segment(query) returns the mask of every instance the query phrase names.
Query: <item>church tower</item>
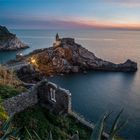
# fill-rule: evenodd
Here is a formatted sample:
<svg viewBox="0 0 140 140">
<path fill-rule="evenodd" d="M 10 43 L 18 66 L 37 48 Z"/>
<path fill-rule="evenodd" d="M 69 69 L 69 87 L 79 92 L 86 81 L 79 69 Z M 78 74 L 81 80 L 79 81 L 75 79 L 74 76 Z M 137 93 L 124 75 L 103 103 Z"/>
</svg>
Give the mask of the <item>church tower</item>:
<svg viewBox="0 0 140 140">
<path fill-rule="evenodd" d="M 56 41 L 59 41 L 60 39 L 58 33 L 56 35 Z"/>
<path fill-rule="evenodd" d="M 55 37 L 55 43 L 52 45 L 55 47 L 60 47 L 61 45 L 61 39 L 59 37 L 58 32 Z"/>
</svg>

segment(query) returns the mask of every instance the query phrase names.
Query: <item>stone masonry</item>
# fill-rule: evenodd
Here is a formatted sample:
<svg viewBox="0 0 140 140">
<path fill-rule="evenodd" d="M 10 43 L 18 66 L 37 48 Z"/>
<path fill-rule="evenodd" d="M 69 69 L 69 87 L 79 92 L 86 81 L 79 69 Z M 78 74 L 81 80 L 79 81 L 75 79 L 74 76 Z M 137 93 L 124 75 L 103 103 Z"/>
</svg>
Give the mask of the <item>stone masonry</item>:
<svg viewBox="0 0 140 140">
<path fill-rule="evenodd" d="M 25 92 L 27 93 L 22 93 L 14 97 L 8 99 L 3 102 L 3 107 L 4 105 L 5 111 L 10 115 L 8 116 L 13 116 L 13 115 L 22 111 L 29 107 L 34 105 L 37 104 L 38 100 L 37 98 L 37 94 L 32 94 L 29 92 Z"/>
<path fill-rule="evenodd" d="M 69 91 L 59 87 L 55 84 L 50 82 L 42 84 L 38 87 L 38 95 L 39 103 L 44 106 L 51 111 L 59 113 L 69 113 L 71 110 L 71 93 Z"/>
<path fill-rule="evenodd" d="M 39 103 L 40 105 L 45 106 L 48 110 L 57 112 L 58 113 L 67 113 L 71 112 L 71 93 L 67 90 L 63 89 L 59 87 L 55 84 L 50 82 L 48 82 L 45 80 L 43 80 L 32 87 L 28 92 L 24 93 L 22 93 L 14 97 L 8 99 L 3 102 L 3 105 L 5 109 L 10 116 L 14 116 L 13 115 L 22 111 L 29 107 Z"/>
<path fill-rule="evenodd" d="M 45 81 L 47 80 L 42 80 L 42 81 L 33 86 L 32 87 L 29 92 L 23 93 L 22 93 L 14 97 L 10 98 L 6 100 L 2 103 L 9 116 L 12 116 L 28 108 L 37 104 L 39 104 L 44 107 L 45 107 L 50 111 L 61 114 L 64 113 L 68 114 L 74 117 L 75 119 L 86 127 L 92 130 L 94 127 L 95 126 L 91 123 L 87 121 L 76 113 L 72 111 L 71 106 L 71 94 L 69 91 L 62 88 L 53 83 L 49 82 Z M 107 138 L 108 137 L 108 133 L 107 135 L 104 131 L 103 136 Z"/>
</svg>

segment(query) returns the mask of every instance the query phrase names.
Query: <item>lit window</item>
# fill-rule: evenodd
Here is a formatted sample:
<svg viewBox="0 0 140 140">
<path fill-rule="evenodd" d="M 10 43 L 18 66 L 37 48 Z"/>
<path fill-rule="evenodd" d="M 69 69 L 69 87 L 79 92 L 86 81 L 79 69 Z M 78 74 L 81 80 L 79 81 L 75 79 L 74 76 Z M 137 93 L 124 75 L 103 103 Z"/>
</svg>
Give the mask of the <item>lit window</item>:
<svg viewBox="0 0 140 140">
<path fill-rule="evenodd" d="M 55 89 L 50 88 L 50 99 L 55 102 L 56 102 L 55 93 Z"/>
</svg>

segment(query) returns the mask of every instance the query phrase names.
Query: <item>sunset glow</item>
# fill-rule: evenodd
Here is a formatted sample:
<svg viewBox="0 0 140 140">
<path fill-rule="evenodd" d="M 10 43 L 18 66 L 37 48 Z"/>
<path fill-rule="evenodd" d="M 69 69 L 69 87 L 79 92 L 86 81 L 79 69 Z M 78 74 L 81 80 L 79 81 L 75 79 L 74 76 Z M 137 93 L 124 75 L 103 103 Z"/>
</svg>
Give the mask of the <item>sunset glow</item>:
<svg viewBox="0 0 140 140">
<path fill-rule="evenodd" d="M 10 28 L 39 28 L 37 29 L 43 28 L 50 29 L 55 28 L 53 29 L 72 28 L 113 28 L 134 29 L 139 30 L 140 28 L 140 1 L 136 0 L 123 0 L 125 1 L 117 0 L 119 1 L 111 0 L 76 0 L 77 1 L 71 0 L 72 1 L 60 0 L 59 2 L 56 0 L 21 0 L 20 2 L 17 0 L 0 0 L 0 24 L 8 26 Z"/>
</svg>

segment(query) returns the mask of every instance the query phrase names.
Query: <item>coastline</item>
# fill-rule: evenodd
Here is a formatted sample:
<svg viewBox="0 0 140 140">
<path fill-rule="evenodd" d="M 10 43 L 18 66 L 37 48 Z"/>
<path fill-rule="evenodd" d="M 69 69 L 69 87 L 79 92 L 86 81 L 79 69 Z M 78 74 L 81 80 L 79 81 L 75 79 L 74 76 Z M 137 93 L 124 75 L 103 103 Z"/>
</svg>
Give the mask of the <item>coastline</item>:
<svg viewBox="0 0 140 140">
<path fill-rule="evenodd" d="M 113 76 L 114 77 L 115 75 L 116 79 L 118 76 L 118 79 L 121 78 L 123 79 L 120 79 L 120 82 L 125 86 L 123 87 L 127 87 L 125 91 L 124 89 L 120 92 L 126 95 L 127 95 L 126 91 L 127 91 L 129 94 L 129 90 L 128 92 L 127 90 L 127 88 L 129 88 L 130 85 L 129 82 L 130 81 L 133 83 L 134 82 L 130 80 L 132 79 L 135 77 L 132 76 L 126 75 L 132 78 L 125 78 L 125 74 L 123 73 L 121 74 L 117 73 L 119 74 L 114 73 L 112 76 L 112 79 L 111 80 L 114 80 Z M 91 76 L 96 82 L 96 80 L 98 81 L 99 79 L 94 79 L 94 77 L 96 77 L 96 73 L 97 74 L 99 78 L 101 74 L 102 76 L 102 78 L 107 80 L 107 82 L 109 82 L 111 86 L 110 80 L 106 75 L 109 75 L 109 78 L 111 74 L 108 74 L 111 72 L 107 72 L 107 74 L 103 73 L 105 74 L 103 76 L 102 72 L 99 74 L 95 72 L 95 73 L 94 75 L 94 71 L 92 74 L 90 74 L 89 80 Z M 105 92 L 99 89 L 102 89 L 102 86 L 99 86 L 98 88 L 99 92 L 101 92 L 103 93 Z M 122 80 L 124 80 L 127 79 L 126 84 L 128 84 L 128 86 L 124 85 Z M 114 88 L 113 86 L 112 89 L 109 88 L 108 91 L 111 95 L 110 91 L 111 92 L 113 88 L 114 90 Z M 101 83 L 106 83 L 103 79 Z M 118 85 L 119 87 L 119 83 L 116 83 L 116 87 Z M 62 81 L 60 82 L 62 86 L 62 83 L 65 85 Z M 98 82 L 94 84 L 96 85 L 100 84 L 98 83 Z M 81 85 L 77 85 L 77 87 L 81 87 Z M 116 92 L 113 94 L 117 95 L 118 93 Z M 67 81 L 68 83 L 67 79 L 68 78 L 63 78 Z M 88 74 L 84 76 L 83 74 L 84 78 L 86 76 L 88 76 Z M 85 85 L 85 87 L 88 87 L 88 85 Z M 104 93 L 106 94 L 108 97 L 108 93 Z M 81 112 L 80 108 L 78 112 Z M 84 113 L 80 113 L 82 114 L 86 114 L 86 112 Z M 95 91 L 92 89 L 94 93 L 95 92 L 97 91 Z M 67 87 L 70 89 L 71 89 L 71 87 Z M 133 93 L 133 90 L 132 93 L 133 94 L 135 95 L 135 93 Z M 93 80 L 93 83 L 91 82 L 92 85 L 94 82 Z M 84 92 L 84 88 L 83 91 L 80 92 Z M 75 90 L 75 92 L 79 92 L 77 91 Z M 88 109 L 86 110 L 90 112 Z M 71 75 L 70 75 L 71 77 L 73 76 Z M 106 87 L 108 87 L 107 84 Z M 93 88 L 96 89 L 96 87 Z M 94 104 L 95 106 L 97 105 L 95 104 Z M 72 83 L 74 82 L 73 80 Z M 81 81 L 77 82 L 78 83 Z M 93 74 L 94 76 L 92 76 Z M 69 84 L 71 84 L 70 82 Z M 89 87 L 91 88 L 93 87 Z M 105 87 L 104 89 L 106 89 Z M 91 94 L 90 96 L 92 96 Z M 85 102 L 84 100 L 83 102 Z M 106 104 L 105 102 L 104 104 Z M 91 116 L 90 114 L 89 116 Z M 99 114 L 98 116 L 100 116 Z M 120 76 L 121 75 L 123 76 Z M 90 106 L 89 107 L 90 109 Z"/>
</svg>

